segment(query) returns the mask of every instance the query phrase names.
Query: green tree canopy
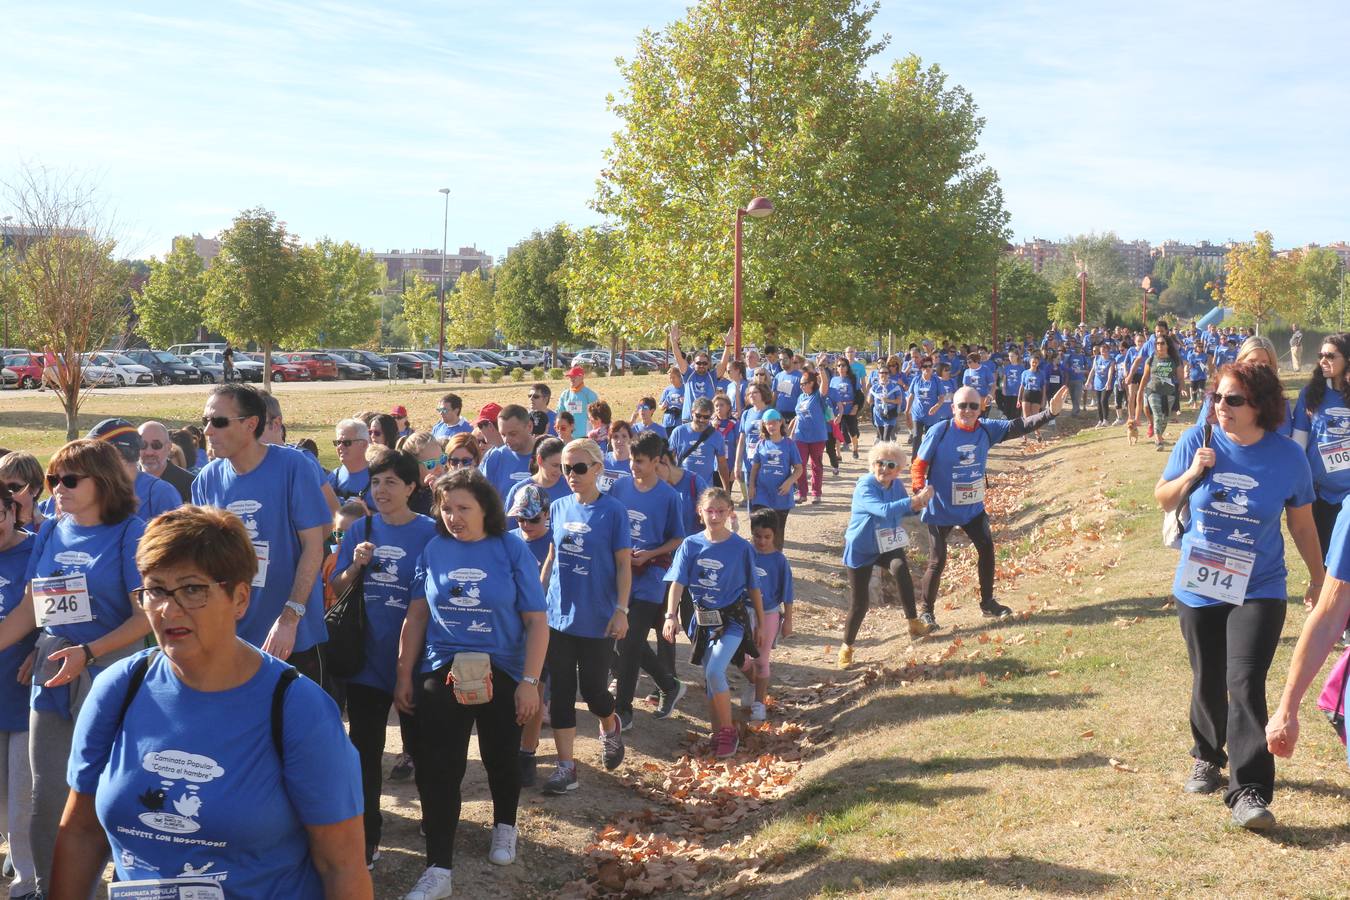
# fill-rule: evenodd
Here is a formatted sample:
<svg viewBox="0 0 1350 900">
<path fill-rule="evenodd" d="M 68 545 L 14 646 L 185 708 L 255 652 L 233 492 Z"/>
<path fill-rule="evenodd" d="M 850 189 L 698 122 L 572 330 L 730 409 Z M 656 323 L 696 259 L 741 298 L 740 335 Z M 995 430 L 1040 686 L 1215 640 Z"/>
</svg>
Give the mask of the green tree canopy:
<svg viewBox="0 0 1350 900">
<path fill-rule="evenodd" d="M 469 271 L 461 274 L 456 284 L 454 292 L 446 298 L 446 345 L 462 345 L 472 347 L 482 347 L 494 341 L 496 325 L 492 282 L 478 271 Z"/>
<path fill-rule="evenodd" d="M 1215 296 L 1234 311 L 1236 324 L 1253 324 L 1258 331 L 1277 317 L 1289 320 L 1299 314 L 1304 288 L 1299 278 L 1296 259 L 1277 256 L 1274 251 L 1272 233 L 1265 231 L 1256 233 L 1252 242 L 1239 244 L 1227 253 L 1226 276 L 1222 286 L 1215 289 Z"/>
<path fill-rule="evenodd" d="M 398 315 L 398 320 L 409 335 L 412 346 L 421 348 L 436 344 L 439 336 L 439 295 L 437 286 L 418 270 L 405 275 L 405 285 L 401 297 L 401 310 Z"/>
<path fill-rule="evenodd" d="M 1342 284 L 1345 274 L 1340 258 L 1333 250 L 1326 248 L 1312 248 L 1299 254 L 1296 259 L 1296 270 L 1301 296 L 1301 309 L 1293 314 L 1293 320 L 1315 328 L 1333 330 L 1341 327 L 1341 314 Z"/>
<path fill-rule="evenodd" d="M 202 302 L 206 292 L 205 267 L 189 238 L 179 237 L 174 239 L 170 253 L 162 260 L 151 258 L 149 280 L 132 301 L 138 318 L 137 331 L 154 346 L 163 347 L 192 340 L 203 321 Z"/>
<path fill-rule="evenodd" d="M 558 223 L 546 232 L 536 231 L 513 250 L 494 273 L 494 301 L 498 324 L 506 340 L 518 344 L 555 344 L 570 339 L 567 323 L 567 297 L 563 271 L 572 242 L 572 232 L 564 223 Z"/>
<path fill-rule="evenodd" d="M 379 344 L 382 292 L 386 285 L 385 268 L 371 253 L 350 242 L 338 242 L 325 238 L 305 249 L 317 275 L 316 286 L 321 295 L 324 313 L 302 336 L 301 342 L 306 344 L 349 347 L 375 347 Z"/>
</svg>

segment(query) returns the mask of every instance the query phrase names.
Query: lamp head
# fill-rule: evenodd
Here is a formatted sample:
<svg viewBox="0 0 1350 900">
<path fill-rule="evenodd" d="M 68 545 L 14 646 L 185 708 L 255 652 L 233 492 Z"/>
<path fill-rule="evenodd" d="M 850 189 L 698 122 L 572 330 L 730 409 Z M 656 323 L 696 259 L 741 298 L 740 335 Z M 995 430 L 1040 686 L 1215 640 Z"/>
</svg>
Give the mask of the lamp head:
<svg viewBox="0 0 1350 900">
<path fill-rule="evenodd" d="M 745 210 L 746 215 L 753 218 L 765 218 L 773 212 L 773 205 L 766 197 L 755 197 L 747 206 Z"/>
</svg>

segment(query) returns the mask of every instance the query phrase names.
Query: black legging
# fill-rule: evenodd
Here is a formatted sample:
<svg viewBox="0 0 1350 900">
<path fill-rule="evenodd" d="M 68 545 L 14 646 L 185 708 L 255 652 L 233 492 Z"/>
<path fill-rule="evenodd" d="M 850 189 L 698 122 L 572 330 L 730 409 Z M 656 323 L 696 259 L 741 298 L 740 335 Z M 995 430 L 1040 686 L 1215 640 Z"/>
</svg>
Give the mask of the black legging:
<svg viewBox="0 0 1350 900">
<path fill-rule="evenodd" d="M 673 669 L 667 669 L 648 644 L 648 635 L 654 629 L 661 641 L 665 603 L 631 599 L 627 634 L 620 644 L 616 671 L 617 685 L 616 708 L 622 714 L 631 714 L 639 669 L 645 670 L 655 681 L 659 689 L 669 694 L 677 690 Z"/>
<path fill-rule="evenodd" d="M 843 414 L 841 417 L 841 429 L 845 442 L 849 443 L 856 453 L 860 436 L 857 414 Z"/>
<path fill-rule="evenodd" d="M 615 699 L 608 689 L 608 679 L 614 644 L 613 638 L 586 638 L 550 629 L 547 656 L 547 666 L 550 676 L 550 722 L 553 729 L 575 728 L 576 724 L 576 698 L 579 686 L 582 697 L 591 713 L 602 720 L 608 718 L 615 710 Z"/>
<path fill-rule="evenodd" d="M 1321 552 L 1324 559 L 1329 551 L 1332 533 L 1336 519 L 1341 510 L 1343 504 L 1330 504 L 1320 497 L 1316 497 L 1313 504 L 1312 511 L 1318 535 Z"/>
<path fill-rule="evenodd" d="M 838 450 L 838 445 L 832 427 L 827 427 L 827 439 L 825 449 L 826 454 L 830 461 L 831 467 L 835 470 L 839 469 L 840 462 L 840 458 Z"/>
<path fill-rule="evenodd" d="M 452 868 L 454 841 L 461 810 L 460 788 L 466 769 L 470 735 L 476 724 L 480 756 L 486 771 L 493 805 L 493 824 L 515 825 L 520 789 L 520 767 L 517 763 L 521 729 L 516 722 L 515 703 L 516 681 L 494 666 L 492 670 L 493 697 L 488 703 L 466 706 L 459 703 L 445 680 L 451 666 L 447 665 L 414 679 L 415 714 L 418 722 L 418 740 L 414 749 L 415 778 L 421 803 L 425 833 L 427 865 Z"/>
<path fill-rule="evenodd" d="M 1112 391 L 1106 390 L 1101 390 L 1096 392 L 1097 407 L 1099 423 L 1105 423 L 1110 417 L 1110 404 Z"/>
<path fill-rule="evenodd" d="M 995 559 L 994 544 L 987 515 L 984 511 L 964 525 L 929 525 L 932 548 L 931 554 L 922 585 L 924 611 L 932 613 L 947 558 L 947 545 L 949 536 L 954 527 L 960 527 L 970 539 L 978 554 L 978 573 L 982 606 L 987 607 L 993 603 L 993 590 Z"/>
<path fill-rule="evenodd" d="M 926 424 L 916 419 L 910 437 L 911 450 L 912 456 L 917 456 L 921 444 L 928 427 Z"/>
<path fill-rule="evenodd" d="M 898 583 L 902 604 L 906 617 L 911 619 L 916 617 L 915 592 L 904 550 L 899 548 L 881 555 L 871 564 L 847 569 L 850 592 L 850 605 L 845 628 L 844 644 L 853 644 L 869 607 L 869 587 L 874 567 L 881 566 L 889 570 Z"/>
<path fill-rule="evenodd" d="M 382 816 L 380 812 L 380 799 L 382 787 L 382 759 L 386 741 L 386 726 L 393 699 L 392 695 L 373 687 L 353 682 L 344 682 L 350 739 L 357 751 L 360 760 L 364 806 L 364 826 L 366 843 L 371 846 L 379 844 L 382 832 Z M 416 731 L 412 717 L 400 711 L 399 718 L 404 737 L 404 752 L 414 753 L 414 742 L 410 738 Z"/>
</svg>

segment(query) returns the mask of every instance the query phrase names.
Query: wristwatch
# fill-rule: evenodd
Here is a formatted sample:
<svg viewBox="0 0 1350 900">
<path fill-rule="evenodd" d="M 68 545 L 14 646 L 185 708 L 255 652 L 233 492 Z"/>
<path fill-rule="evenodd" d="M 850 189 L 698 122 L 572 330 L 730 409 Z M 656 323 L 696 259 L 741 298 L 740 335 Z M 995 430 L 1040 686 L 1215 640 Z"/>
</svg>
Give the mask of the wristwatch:
<svg viewBox="0 0 1350 900">
<path fill-rule="evenodd" d="M 299 619 L 303 619 L 306 613 L 307 606 L 292 600 L 285 601 L 284 607 L 292 611 Z"/>
<path fill-rule="evenodd" d="M 96 659 L 88 643 L 79 645 L 84 652 L 85 656 L 85 662 L 86 666 L 93 665 Z"/>
<path fill-rule="evenodd" d="M 616 606 L 616 611 L 620 612 L 627 616 L 629 615 L 629 607 Z"/>
<path fill-rule="evenodd" d="M 527 675 L 523 675 L 521 679 L 523 683 L 535 686 L 539 685 L 539 678 Z"/>
</svg>

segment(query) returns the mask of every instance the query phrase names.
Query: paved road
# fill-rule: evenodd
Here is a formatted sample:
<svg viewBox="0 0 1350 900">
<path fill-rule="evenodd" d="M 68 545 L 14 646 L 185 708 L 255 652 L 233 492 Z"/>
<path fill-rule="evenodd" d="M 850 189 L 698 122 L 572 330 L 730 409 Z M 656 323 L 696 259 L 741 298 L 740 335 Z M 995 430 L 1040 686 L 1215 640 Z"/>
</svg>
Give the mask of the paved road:
<svg viewBox="0 0 1350 900">
<path fill-rule="evenodd" d="M 328 392 L 357 392 L 386 389 L 391 391 L 423 387 L 423 382 L 415 379 L 400 379 L 392 382 L 382 379 L 362 381 L 355 380 L 273 383 L 280 393 L 317 391 Z M 93 389 L 94 393 L 118 396 L 146 396 L 205 395 L 213 385 L 191 385 L 100 387 Z M 51 396 L 49 391 L 7 390 L 2 393 L 5 398 Z M 458 379 L 448 379 L 445 383 L 447 388 L 467 385 Z M 429 379 L 425 387 L 436 388 L 437 382 Z"/>
</svg>

